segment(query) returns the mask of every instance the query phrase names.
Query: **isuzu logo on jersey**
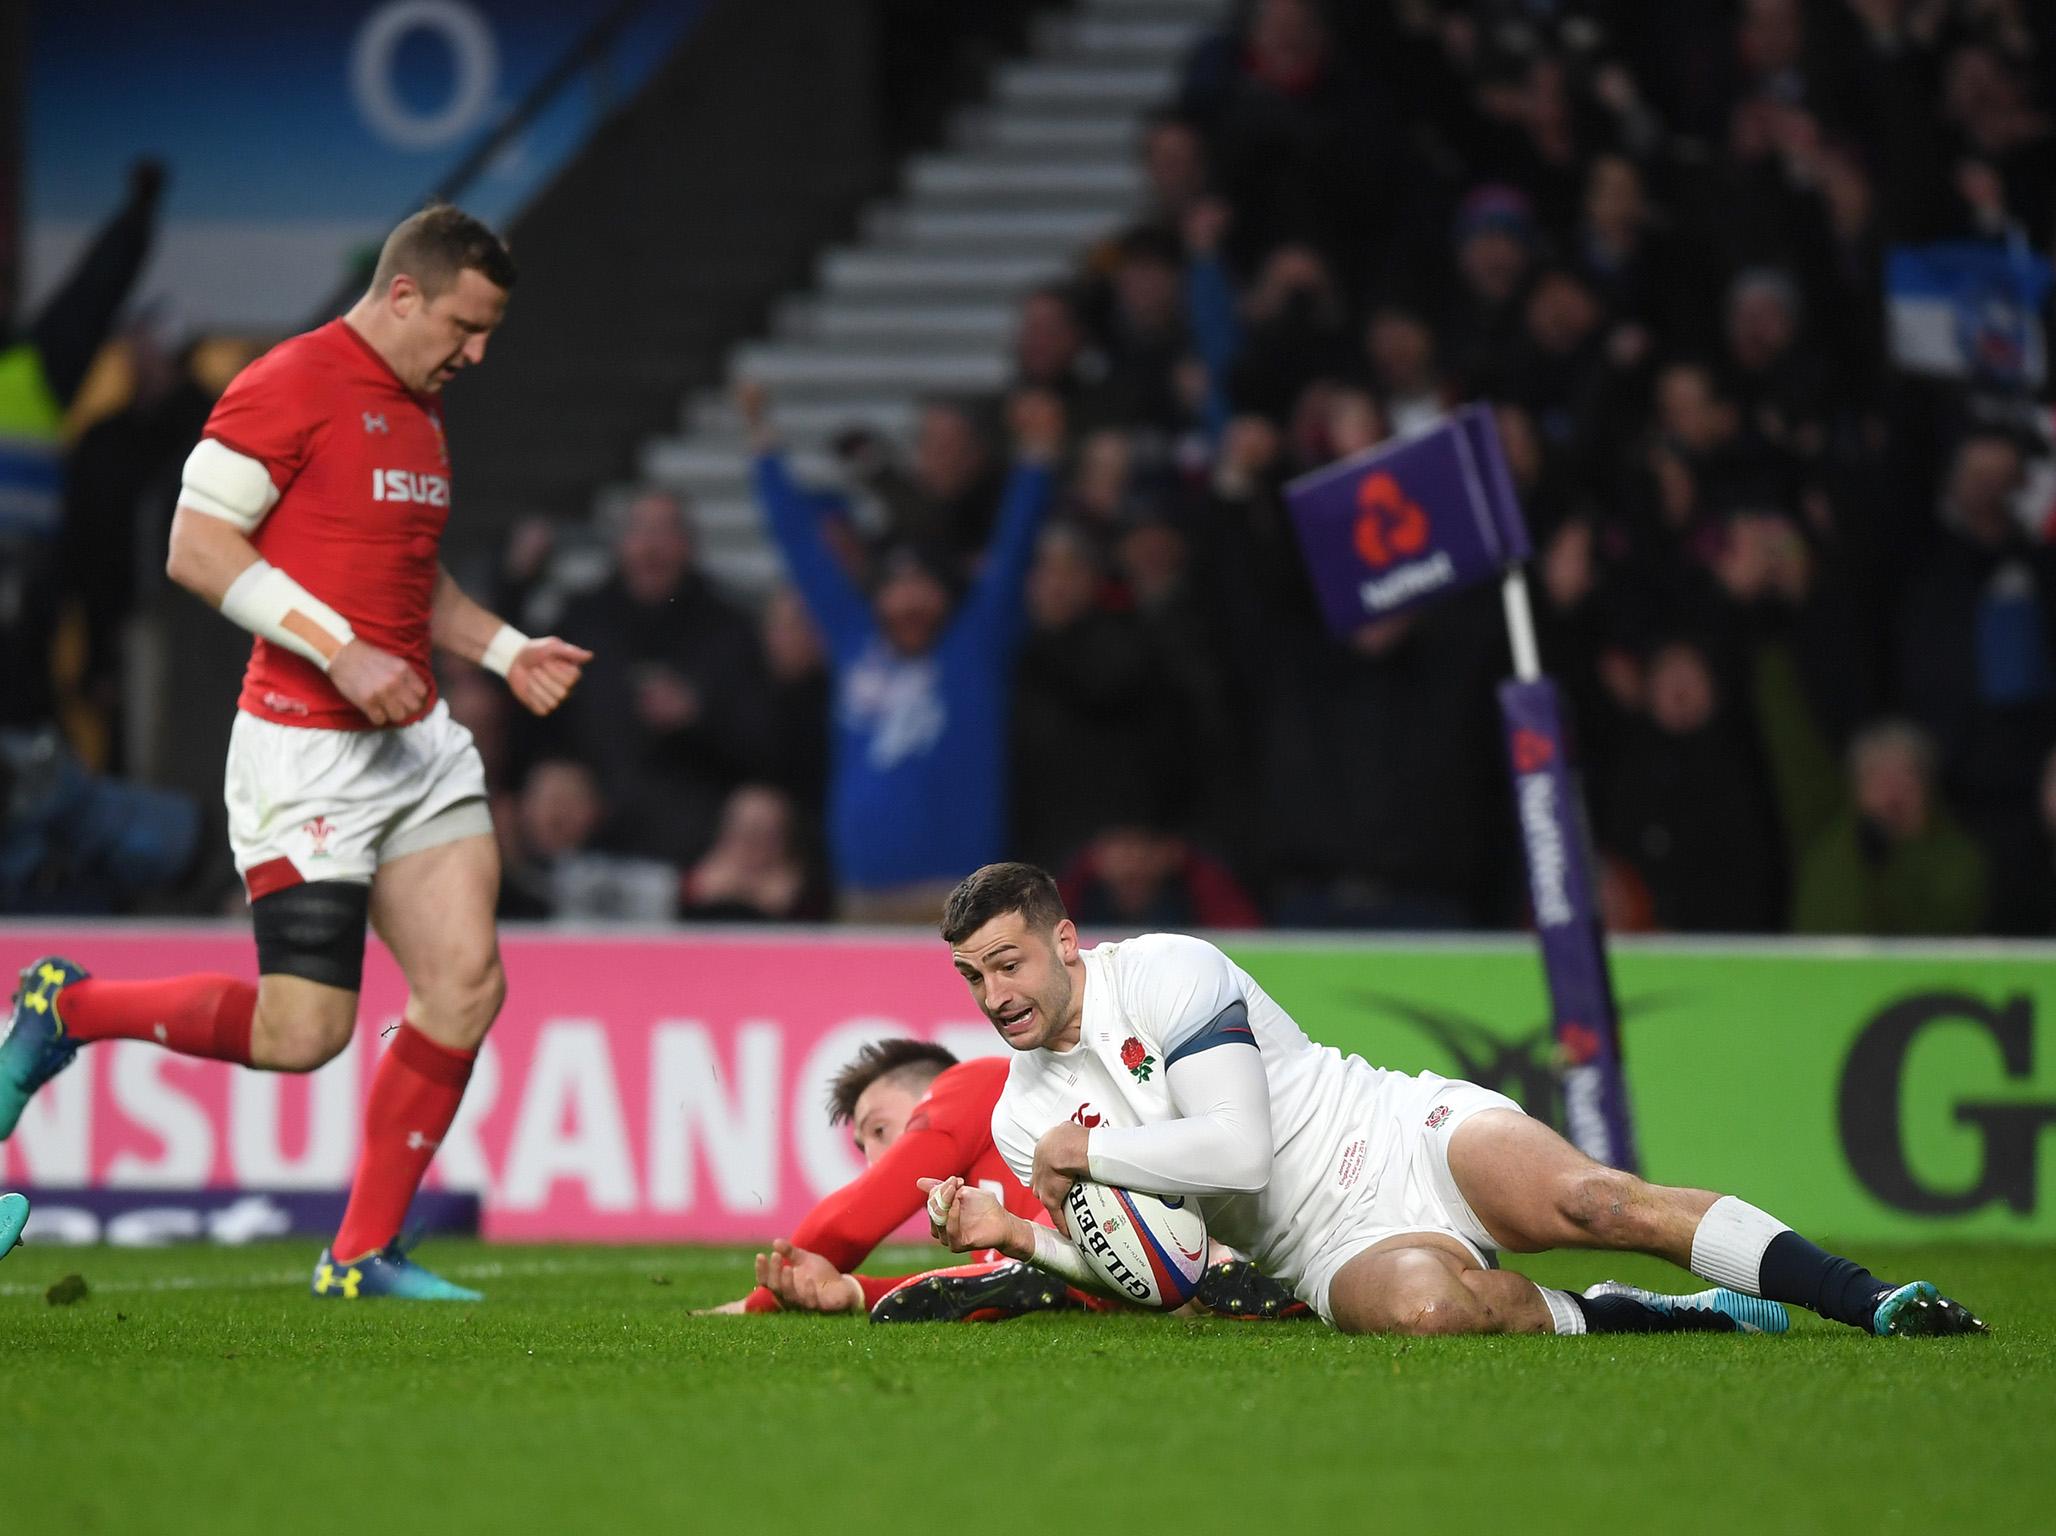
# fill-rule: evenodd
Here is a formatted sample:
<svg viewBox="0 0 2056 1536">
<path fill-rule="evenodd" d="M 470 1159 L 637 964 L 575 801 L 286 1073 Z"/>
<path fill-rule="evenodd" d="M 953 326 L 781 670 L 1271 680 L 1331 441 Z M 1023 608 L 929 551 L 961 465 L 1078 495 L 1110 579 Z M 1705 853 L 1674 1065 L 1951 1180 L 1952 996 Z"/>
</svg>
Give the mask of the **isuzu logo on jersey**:
<svg viewBox="0 0 2056 1536">
<path fill-rule="evenodd" d="M 450 502 L 450 479 L 445 475 L 426 474 L 400 469 L 374 469 L 372 477 L 372 500 L 381 502 L 410 503 L 434 506 L 448 506 Z"/>
</svg>

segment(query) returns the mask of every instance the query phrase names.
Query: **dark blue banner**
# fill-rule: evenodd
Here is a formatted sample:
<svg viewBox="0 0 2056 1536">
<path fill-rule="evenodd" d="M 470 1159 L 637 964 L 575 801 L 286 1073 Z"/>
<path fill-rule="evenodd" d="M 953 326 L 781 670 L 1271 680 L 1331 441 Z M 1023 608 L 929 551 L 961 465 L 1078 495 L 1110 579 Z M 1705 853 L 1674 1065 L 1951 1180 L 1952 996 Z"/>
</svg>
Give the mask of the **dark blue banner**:
<svg viewBox="0 0 2056 1536">
<path fill-rule="evenodd" d="M 1541 946 L 1562 1070 L 1566 1129 L 1570 1139 L 1595 1160 L 1633 1172 L 1639 1166 L 1621 1063 L 1617 1010 L 1611 982 L 1583 804 L 1567 750 L 1558 692 L 1553 681 L 1505 682 L 1499 691 L 1517 812 L 1529 876 L 1533 918 Z"/>
<path fill-rule="evenodd" d="M 191 1190 L 83 1187 L 22 1189 L 33 1207 L 22 1240 L 29 1245 L 77 1245 L 101 1243 L 144 1248 L 188 1240 L 234 1246 L 267 1239 L 297 1237 L 325 1243 L 339 1227 L 347 1202 L 347 1191 L 211 1189 Z M 410 1206 L 407 1231 L 425 1236 L 477 1236 L 481 1203 L 476 1194 L 423 1190 Z"/>
</svg>

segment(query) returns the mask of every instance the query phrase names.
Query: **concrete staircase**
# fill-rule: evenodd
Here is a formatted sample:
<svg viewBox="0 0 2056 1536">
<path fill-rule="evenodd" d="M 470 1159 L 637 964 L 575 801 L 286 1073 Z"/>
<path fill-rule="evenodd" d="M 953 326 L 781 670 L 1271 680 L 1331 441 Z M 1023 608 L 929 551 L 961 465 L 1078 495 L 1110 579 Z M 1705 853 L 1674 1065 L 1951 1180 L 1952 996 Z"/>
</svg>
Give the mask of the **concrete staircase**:
<svg viewBox="0 0 2056 1536">
<path fill-rule="evenodd" d="M 1001 67 L 988 101 L 958 114 L 943 152 L 914 157 L 904 169 L 900 194 L 867 210 L 858 242 L 823 254 L 812 287 L 777 306 L 770 337 L 737 347 L 729 358 L 729 379 L 756 378 L 773 392 L 775 418 L 806 480 L 833 478 L 825 446 L 836 431 L 860 422 L 906 444 L 922 395 L 995 393 L 1006 385 L 1016 303 L 1026 288 L 1070 274 L 1082 249 L 1132 218 L 1143 189 L 1136 149 L 1142 117 L 1171 99 L 1186 51 L 1228 14 L 1228 0 L 1080 0 L 1075 9 L 1039 22 L 1028 57 Z M 761 594 L 781 577 L 779 557 L 767 544 L 749 486 L 747 443 L 727 388 L 686 401 L 679 434 L 646 442 L 637 465 L 645 481 L 680 490 L 693 500 L 706 568 L 743 594 Z"/>
</svg>

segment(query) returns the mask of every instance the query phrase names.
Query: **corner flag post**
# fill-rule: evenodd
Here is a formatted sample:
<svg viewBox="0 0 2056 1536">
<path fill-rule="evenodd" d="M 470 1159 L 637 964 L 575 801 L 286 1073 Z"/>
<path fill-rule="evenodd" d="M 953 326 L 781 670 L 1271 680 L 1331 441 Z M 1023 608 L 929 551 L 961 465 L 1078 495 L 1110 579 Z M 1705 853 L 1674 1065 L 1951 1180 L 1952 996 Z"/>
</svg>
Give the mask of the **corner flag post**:
<svg viewBox="0 0 2056 1536">
<path fill-rule="evenodd" d="M 1560 1057 L 1567 1135 L 1585 1153 L 1608 1165 L 1636 1172 L 1638 1160 L 1621 1061 L 1619 1032 L 1582 798 L 1572 771 L 1559 691 L 1543 671 L 1523 568 L 1531 547 L 1491 413 L 1473 405 L 1437 428 L 1401 443 L 1380 446 L 1291 483 L 1286 497 L 1329 627 L 1345 636 L 1368 624 L 1498 577 L 1515 674 L 1497 690 L 1533 906 Z"/>
</svg>

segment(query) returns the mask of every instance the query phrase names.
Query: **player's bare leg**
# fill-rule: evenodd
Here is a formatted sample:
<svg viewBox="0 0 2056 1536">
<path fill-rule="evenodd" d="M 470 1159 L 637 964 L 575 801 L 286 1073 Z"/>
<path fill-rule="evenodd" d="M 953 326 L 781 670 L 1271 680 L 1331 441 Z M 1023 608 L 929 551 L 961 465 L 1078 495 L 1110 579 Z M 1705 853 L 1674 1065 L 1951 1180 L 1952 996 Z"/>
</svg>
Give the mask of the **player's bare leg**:
<svg viewBox="0 0 2056 1536">
<path fill-rule="evenodd" d="M 1821 1250 L 1766 1213 L 1734 1197 L 1703 1190 L 1657 1185 L 1595 1162 L 1538 1120 L 1511 1110 L 1493 1109 L 1476 1114 L 1453 1131 L 1447 1151 L 1450 1173 L 1473 1212 L 1502 1248 L 1525 1253 L 1561 1247 L 1641 1252 L 1666 1259 L 1723 1288 L 1694 1299 L 1723 1309 L 1742 1326 L 1782 1332 L 1746 1307 L 1723 1299 L 1729 1295 L 1802 1305 L 1823 1316 L 1878 1333 L 1942 1333 L 1984 1331 L 1984 1325 L 1925 1281 L 1893 1286 L 1853 1262 Z M 1651 1304 L 1680 1302 L 1618 1287 L 1605 1295 L 1609 1302 L 1640 1296 Z"/>
<path fill-rule="evenodd" d="M 1558 1248 L 1594 1248 L 1644 1252 L 1688 1268 L 1693 1236 L 1718 1196 L 1709 1191 L 1658 1186 L 1592 1160 L 1543 1122 L 1509 1109 L 1488 1109 L 1472 1116 L 1454 1131 L 1447 1150 L 1450 1170 L 1467 1203 L 1504 1250 L 1533 1253 Z"/>
<path fill-rule="evenodd" d="M 1551 1310 L 1537 1286 L 1520 1275 L 1483 1268 L 1461 1243 L 1434 1233 L 1404 1233 L 1372 1245 L 1343 1265 L 1329 1285 L 1329 1312 L 1337 1329 L 1346 1333 L 1384 1333 L 1412 1335 L 1550 1332 L 1554 1326 Z"/>
<path fill-rule="evenodd" d="M 494 915 L 500 883 L 500 861 L 496 843 L 491 836 L 473 836 L 410 853 L 381 866 L 373 888 L 371 921 L 408 980 L 407 1022 L 450 1050 L 475 1052 L 484 1039 L 504 1000 L 506 985 L 498 949 Z"/>
<path fill-rule="evenodd" d="M 506 992 L 492 916 L 500 877 L 497 849 L 491 837 L 474 835 L 420 849 L 381 866 L 372 893 L 371 920 L 409 981 L 406 1015 L 379 1064 L 367 1109 L 363 1147 L 349 1202 L 337 1239 L 316 1270 L 316 1294 L 330 1295 L 354 1274 L 360 1287 L 392 1266 L 407 1295 L 475 1300 L 475 1294 L 439 1281 L 412 1265 L 394 1246 L 408 1206 L 457 1110 L 479 1048 Z"/>
<path fill-rule="evenodd" d="M 251 1029 L 249 1065 L 269 1070 L 298 1073 L 312 1072 L 346 1049 L 355 1031 L 359 992 L 289 974 L 275 973 L 260 977 Z"/>
</svg>

